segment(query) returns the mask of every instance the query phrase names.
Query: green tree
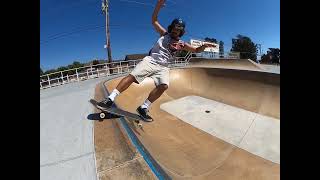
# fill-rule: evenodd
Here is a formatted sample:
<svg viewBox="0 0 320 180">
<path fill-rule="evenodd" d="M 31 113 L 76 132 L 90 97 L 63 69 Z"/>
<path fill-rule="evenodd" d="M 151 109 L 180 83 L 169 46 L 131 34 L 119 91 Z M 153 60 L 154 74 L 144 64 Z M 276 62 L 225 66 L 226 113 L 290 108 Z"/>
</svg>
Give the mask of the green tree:
<svg viewBox="0 0 320 180">
<path fill-rule="evenodd" d="M 69 69 L 73 69 L 74 68 L 73 64 L 71 64 L 66 67 Z"/>
<path fill-rule="evenodd" d="M 45 74 L 50 74 L 56 72 L 56 70 L 54 69 L 50 69 L 46 71 Z"/>
<path fill-rule="evenodd" d="M 58 68 L 57 71 L 64 71 L 68 69 L 68 67 L 62 66 Z"/>
<path fill-rule="evenodd" d="M 80 63 L 81 62 L 75 61 L 73 63 L 67 66 L 68 69 L 72 69 L 81 67 L 84 65 Z"/>
<path fill-rule="evenodd" d="M 103 64 L 107 62 L 104 60 L 99 60 L 99 64 Z"/>
<path fill-rule="evenodd" d="M 269 48 L 270 51 L 267 52 L 271 55 L 271 62 L 274 63 L 280 64 L 280 49 L 278 48 Z"/>
<path fill-rule="evenodd" d="M 269 48 L 269 51 L 267 51 L 267 54 L 262 55 L 261 59 L 261 63 L 265 63 L 270 64 L 268 63 L 275 64 L 280 64 L 280 49 L 278 48 Z"/>
<path fill-rule="evenodd" d="M 67 66 L 69 70 L 70 69 L 74 69 L 69 71 L 68 70 L 67 74 L 72 75 L 76 73 L 76 70 L 73 70 L 77 68 L 83 67 L 83 64 L 79 63 L 81 62 L 75 61 L 73 63 Z"/>
<path fill-rule="evenodd" d="M 74 61 L 72 65 L 74 67 L 72 68 L 77 68 L 85 66 L 83 64 L 77 61 Z"/>
<path fill-rule="evenodd" d="M 42 70 L 40 66 L 40 76 L 44 74 L 43 70 Z"/>
<path fill-rule="evenodd" d="M 92 63 L 92 65 L 96 65 L 99 64 L 99 60 L 93 60 Z"/>
<path fill-rule="evenodd" d="M 217 43 L 217 40 L 214 38 L 212 38 L 206 37 L 205 40 L 207 42 Z"/>
<path fill-rule="evenodd" d="M 57 72 L 68 70 L 68 67 L 62 66 L 58 68 L 57 67 Z M 63 75 L 64 77 L 67 73 L 67 72 L 64 72 L 62 73 Z M 61 73 L 60 73 L 58 73 L 57 76 L 61 76 Z"/>
<path fill-rule="evenodd" d="M 256 61 L 257 59 L 257 46 L 256 44 L 252 42 L 250 38 L 239 34 L 236 38 L 232 39 L 232 47 L 231 51 L 240 52 L 240 58 L 243 59 L 250 59 Z"/>
<path fill-rule="evenodd" d="M 263 54 L 261 57 L 260 63 L 271 63 L 271 59 L 270 56 L 266 55 L 268 54 Z"/>
</svg>

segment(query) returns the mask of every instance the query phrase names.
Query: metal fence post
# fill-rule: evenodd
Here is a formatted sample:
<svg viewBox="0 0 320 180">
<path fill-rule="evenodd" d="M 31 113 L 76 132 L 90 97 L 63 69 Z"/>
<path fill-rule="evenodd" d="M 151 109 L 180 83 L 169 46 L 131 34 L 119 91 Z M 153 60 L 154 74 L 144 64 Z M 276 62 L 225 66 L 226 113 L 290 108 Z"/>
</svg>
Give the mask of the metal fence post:
<svg viewBox="0 0 320 180">
<path fill-rule="evenodd" d="M 77 80 L 79 83 L 79 75 L 77 69 L 76 70 Z"/>
<path fill-rule="evenodd" d="M 67 82 L 69 83 L 70 82 L 69 79 L 68 73 L 67 75 Z"/>
<path fill-rule="evenodd" d="M 49 86 L 51 89 L 51 85 L 49 75 L 47 75 Z"/>
<path fill-rule="evenodd" d="M 108 67 L 107 63 L 105 63 L 106 71 L 106 75 L 109 76 Z"/>
<path fill-rule="evenodd" d="M 64 84 L 63 75 L 62 70 L 61 73 L 60 71 L 61 75 L 62 84 Z M 58 81 L 59 83 L 59 80 Z"/>
<path fill-rule="evenodd" d="M 88 69 L 86 70 L 87 74 L 87 78 L 89 79 L 89 76 Z"/>
</svg>

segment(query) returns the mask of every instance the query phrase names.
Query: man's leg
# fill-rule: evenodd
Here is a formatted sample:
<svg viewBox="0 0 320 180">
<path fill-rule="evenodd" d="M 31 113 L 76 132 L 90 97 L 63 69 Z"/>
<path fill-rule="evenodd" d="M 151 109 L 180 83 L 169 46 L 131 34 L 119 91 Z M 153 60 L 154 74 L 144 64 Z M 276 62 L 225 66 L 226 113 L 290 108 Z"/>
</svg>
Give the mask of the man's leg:
<svg viewBox="0 0 320 180">
<path fill-rule="evenodd" d="M 164 84 L 160 84 L 162 85 L 159 85 L 151 91 L 148 97 L 148 100 L 152 103 L 158 99 L 165 91 L 166 90 L 168 89 L 168 85 Z"/>
<path fill-rule="evenodd" d="M 147 112 L 152 103 L 155 101 L 168 89 L 169 85 L 169 68 L 165 67 L 157 66 L 152 67 L 158 71 L 158 72 L 152 75 L 152 77 L 156 86 L 149 94 L 148 98 L 145 101 L 140 107 L 145 112 Z M 139 111 L 141 111 L 140 109 Z M 144 112 L 143 114 L 145 114 Z"/>
<path fill-rule="evenodd" d="M 111 93 L 107 98 L 97 104 L 98 107 L 103 108 L 107 108 L 111 107 L 114 102 L 116 97 L 122 92 L 124 91 L 134 82 L 138 83 L 138 84 L 144 80 L 152 70 L 149 66 L 149 61 L 148 56 L 144 58 L 143 61 L 139 62 L 130 74 L 121 80 L 117 86 Z"/>
<path fill-rule="evenodd" d="M 168 89 L 168 85 L 164 84 L 161 84 L 159 85 L 150 92 L 148 97 L 145 101 L 141 106 L 142 109 L 149 109 L 149 108 L 151 104 L 152 103 L 158 99 L 164 92 L 164 91 Z"/>
<path fill-rule="evenodd" d="M 142 105 L 137 108 L 137 111 L 145 120 L 150 122 L 153 121 L 151 117 L 148 114 L 148 110 L 152 103 L 158 99 L 164 92 L 164 91 L 168 89 L 168 85 L 164 84 L 161 84 L 159 85 L 151 91 L 148 97 Z"/>
<path fill-rule="evenodd" d="M 113 102 L 116 96 L 117 96 L 124 91 L 134 82 L 138 83 L 133 75 L 130 74 L 128 75 L 121 80 L 117 86 L 116 89 L 113 90 L 109 96 L 109 97 Z"/>
<path fill-rule="evenodd" d="M 117 86 L 106 99 L 98 103 L 97 106 L 101 108 L 107 108 L 111 107 L 114 102 L 115 98 L 119 95 L 120 95 L 120 93 L 124 91 L 134 82 L 138 83 L 134 76 L 130 74 L 129 75 L 122 79 Z"/>
<path fill-rule="evenodd" d="M 129 75 L 122 79 L 118 85 L 117 85 L 116 89 L 121 93 L 124 91 L 134 82 L 138 83 L 133 75 L 129 74 Z"/>
</svg>

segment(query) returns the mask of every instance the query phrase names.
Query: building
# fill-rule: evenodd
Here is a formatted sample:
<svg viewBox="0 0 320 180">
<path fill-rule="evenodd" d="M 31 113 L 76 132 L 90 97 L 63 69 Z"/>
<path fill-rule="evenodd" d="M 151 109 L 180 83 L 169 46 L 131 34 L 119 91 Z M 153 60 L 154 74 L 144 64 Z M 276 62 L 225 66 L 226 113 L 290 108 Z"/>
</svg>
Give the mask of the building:
<svg viewBox="0 0 320 180">
<path fill-rule="evenodd" d="M 135 60 L 142 59 L 147 56 L 149 55 L 147 54 L 129 54 L 131 55 L 126 55 L 125 60 L 126 61 L 131 60 Z"/>
</svg>

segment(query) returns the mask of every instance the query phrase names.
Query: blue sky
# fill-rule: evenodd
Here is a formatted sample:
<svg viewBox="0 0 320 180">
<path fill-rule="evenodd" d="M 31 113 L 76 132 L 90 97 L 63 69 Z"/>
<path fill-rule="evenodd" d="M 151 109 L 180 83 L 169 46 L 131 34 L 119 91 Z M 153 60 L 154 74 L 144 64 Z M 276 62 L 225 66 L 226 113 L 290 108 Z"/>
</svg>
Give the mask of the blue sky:
<svg viewBox="0 0 320 180">
<path fill-rule="evenodd" d="M 167 6 L 161 10 L 158 19 L 163 26 L 167 27 L 174 18 L 179 17 L 185 20 L 187 25 L 185 34 L 182 39 L 189 42 L 190 38 L 203 39 L 206 37 L 212 37 L 221 40 L 225 43 L 225 51 L 229 51 L 231 47 L 231 39 L 240 34 L 250 37 L 254 43 L 262 44 L 262 49 L 266 53 L 267 49 L 271 47 L 280 48 L 280 0 L 274 0 L 174 0 L 167 0 Z M 95 58 L 106 59 L 107 53 L 104 47 L 106 37 L 105 32 L 105 16 L 101 10 L 101 0 L 40 0 L 40 63 L 42 68 L 46 70 L 70 64 L 74 61 L 86 62 Z M 151 24 L 151 17 L 156 0 L 109 0 L 110 8 L 110 27 L 112 58 L 115 60 L 124 58 L 126 54 L 147 53 L 157 39 L 158 35 L 153 28 Z"/>
</svg>

